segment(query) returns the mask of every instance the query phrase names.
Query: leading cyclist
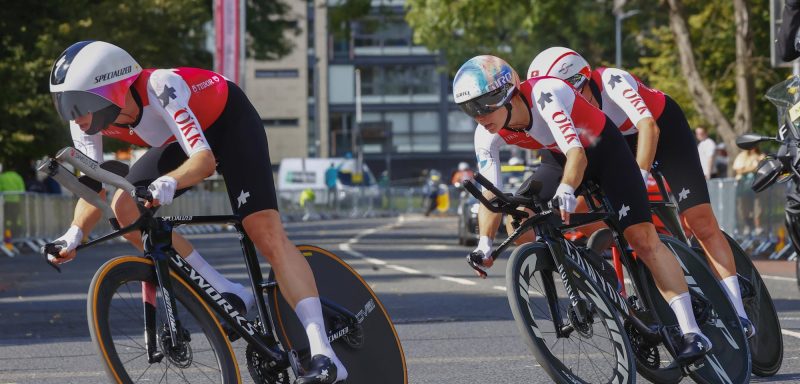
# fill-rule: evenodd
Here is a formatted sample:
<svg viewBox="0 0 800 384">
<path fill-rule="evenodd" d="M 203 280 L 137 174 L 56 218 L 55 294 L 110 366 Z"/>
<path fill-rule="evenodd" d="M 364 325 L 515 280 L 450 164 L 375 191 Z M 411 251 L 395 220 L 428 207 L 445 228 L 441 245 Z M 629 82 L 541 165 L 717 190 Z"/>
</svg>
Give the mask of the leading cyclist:
<svg viewBox="0 0 800 384">
<path fill-rule="evenodd" d="M 563 80 L 552 77 L 538 77 L 520 83 L 517 73 L 502 59 L 492 56 L 475 56 L 462 65 L 453 81 L 453 97 L 459 107 L 479 124 L 475 133 L 475 147 L 481 172 L 495 185 L 499 185 L 499 147 L 503 142 L 529 149 L 544 149 L 542 164 L 533 177 L 544 184 L 539 197 L 545 200 L 556 198 L 559 202 L 562 217 L 567 223 L 576 203 L 574 192 L 584 179 L 596 180 L 617 212 L 624 236 L 652 273 L 658 288 L 678 319 L 683 336 L 683 344 L 678 353 L 678 361 L 688 363 L 701 357 L 711 349 L 711 344 L 696 323 L 686 283 L 677 260 L 660 241 L 650 218 L 645 189 L 631 153 L 615 125 L 597 108 L 591 105 Z M 481 238 L 475 252 L 482 257 L 484 268 L 491 267 L 493 260 L 490 256 L 491 240 L 499 227 L 501 216 L 481 206 L 478 218 Z"/>
<path fill-rule="evenodd" d="M 551 76 L 565 80 L 593 105 L 601 109 L 619 129 L 634 153 L 641 174 L 646 184 L 652 164 L 656 163 L 675 193 L 679 209 L 689 227 L 706 252 L 709 262 L 735 308 L 748 338 L 755 336 L 755 328 L 749 320 L 743 306 L 738 278 L 731 248 L 721 231 L 710 204 L 709 195 L 692 131 L 681 108 L 672 98 L 660 91 L 647 86 L 630 73 L 621 69 L 600 67 L 593 70 L 585 59 L 572 49 L 561 47 L 551 47 L 541 52 L 532 60 L 527 73 L 528 77 Z"/>
<path fill-rule="evenodd" d="M 307 333 L 312 357 L 304 376 L 298 378 L 297 383 L 334 383 L 346 379 L 348 373 L 329 344 L 314 276 L 307 262 L 287 236 L 279 216 L 265 132 L 259 115 L 240 88 L 217 73 L 196 68 L 144 69 L 123 49 L 102 41 L 81 41 L 70 46 L 56 60 L 50 76 L 50 91 L 60 117 L 69 123 L 75 146 L 100 163 L 103 159 L 102 136 L 113 137 L 136 145 L 152 147 L 131 168 L 126 179 L 136 186 L 149 186 L 154 199 L 152 206 L 169 204 L 178 196 L 218 170 L 223 175 L 234 214 L 241 216 L 244 229 L 275 271 L 284 296 L 295 310 Z M 219 291 L 235 293 L 226 297 L 246 310 L 253 302 L 252 293 L 228 281 L 209 265 L 185 239 L 173 232 L 173 245 L 178 252 Z M 76 206 L 72 227 L 57 241 L 62 247 L 57 263 L 69 261 L 76 256 L 75 248 L 100 219 L 101 211 L 81 199 Z M 131 224 L 139 215 L 133 198 L 119 189 L 112 200 L 112 208 L 121 225 Z M 130 232 L 124 237 L 141 251 L 142 243 L 140 233 Z M 104 195 L 98 182 L 94 188 Z"/>
</svg>

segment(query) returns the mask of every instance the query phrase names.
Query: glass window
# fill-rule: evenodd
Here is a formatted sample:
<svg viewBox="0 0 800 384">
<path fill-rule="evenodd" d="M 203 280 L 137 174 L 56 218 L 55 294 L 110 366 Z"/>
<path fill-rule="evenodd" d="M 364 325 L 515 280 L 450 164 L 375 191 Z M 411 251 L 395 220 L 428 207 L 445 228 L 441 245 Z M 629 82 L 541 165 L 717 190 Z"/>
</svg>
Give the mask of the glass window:
<svg viewBox="0 0 800 384">
<path fill-rule="evenodd" d="M 296 69 L 282 69 L 278 70 L 255 70 L 255 78 L 291 78 L 299 76 L 299 71 Z"/>
<path fill-rule="evenodd" d="M 390 112 L 385 114 L 385 121 L 391 122 L 393 134 L 406 134 L 410 133 L 410 129 L 409 114 L 405 112 Z"/>
<path fill-rule="evenodd" d="M 414 133 L 423 132 L 439 132 L 438 113 L 430 111 L 432 112 L 413 112 L 413 125 Z"/>
<path fill-rule="evenodd" d="M 453 151 L 470 151 L 474 150 L 474 131 L 477 125 L 469 116 L 459 110 L 448 112 L 448 123 L 447 144 L 448 150 Z"/>
</svg>

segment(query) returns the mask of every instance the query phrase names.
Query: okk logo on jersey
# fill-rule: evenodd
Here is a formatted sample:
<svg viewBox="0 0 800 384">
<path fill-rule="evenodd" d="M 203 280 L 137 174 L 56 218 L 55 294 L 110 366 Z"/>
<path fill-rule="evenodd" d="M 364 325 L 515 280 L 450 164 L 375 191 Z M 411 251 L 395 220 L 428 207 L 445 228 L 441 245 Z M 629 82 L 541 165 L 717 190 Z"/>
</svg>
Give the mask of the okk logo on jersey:
<svg viewBox="0 0 800 384">
<path fill-rule="evenodd" d="M 198 126 L 194 117 L 185 107 L 175 112 L 173 119 L 178 126 L 181 132 L 189 144 L 191 148 L 195 147 L 197 143 L 203 141 L 201 134 L 197 127 Z"/>
</svg>

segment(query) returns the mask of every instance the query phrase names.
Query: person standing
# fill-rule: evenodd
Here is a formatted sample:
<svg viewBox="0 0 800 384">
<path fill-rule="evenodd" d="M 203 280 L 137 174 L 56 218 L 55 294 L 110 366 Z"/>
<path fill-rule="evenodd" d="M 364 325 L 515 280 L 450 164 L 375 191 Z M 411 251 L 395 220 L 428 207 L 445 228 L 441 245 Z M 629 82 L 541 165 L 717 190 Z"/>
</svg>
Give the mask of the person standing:
<svg viewBox="0 0 800 384">
<path fill-rule="evenodd" d="M 336 190 L 338 177 L 338 169 L 332 161 L 329 167 L 325 173 L 325 181 L 327 188 L 327 207 L 335 207 L 337 198 L 336 194 Z"/>
<path fill-rule="evenodd" d="M 706 180 L 710 179 L 713 169 L 716 146 L 715 142 L 709 137 L 706 131 L 703 127 L 699 127 L 694 130 L 698 142 L 697 147 L 700 158 L 702 170 Z"/>
<path fill-rule="evenodd" d="M 750 188 L 753 178 L 758 167 L 759 162 L 765 157 L 758 148 L 741 151 L 734 160 L 733 168 L 737 182 L 737 208 L 738 218 L 745 222 L 744 234 L 749 234 L 752 229 L 757 236 L 761 231 L 760 221 L 761 207 L 760 202 L 754 191 Z"/>
</svg>

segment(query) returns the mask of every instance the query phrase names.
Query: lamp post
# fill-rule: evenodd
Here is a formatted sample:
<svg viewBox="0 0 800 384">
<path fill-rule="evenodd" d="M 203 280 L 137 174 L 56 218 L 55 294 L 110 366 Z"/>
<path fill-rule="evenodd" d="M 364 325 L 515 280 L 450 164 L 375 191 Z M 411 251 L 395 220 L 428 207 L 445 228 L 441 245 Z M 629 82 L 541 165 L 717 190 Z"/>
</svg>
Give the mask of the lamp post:
<svg viewBox="0 0 800 384">
<path fill-rule="evenodd" d="M 622 64 L 622 30 L 622 21 L 628 18 L 640 13 L 640 10 L 632 10 L 624 12 L 619 11 L 615 12 L 615 34 L 616 50 L 616 54 L 615 67 L 620 68 Z"/>
</svg>

